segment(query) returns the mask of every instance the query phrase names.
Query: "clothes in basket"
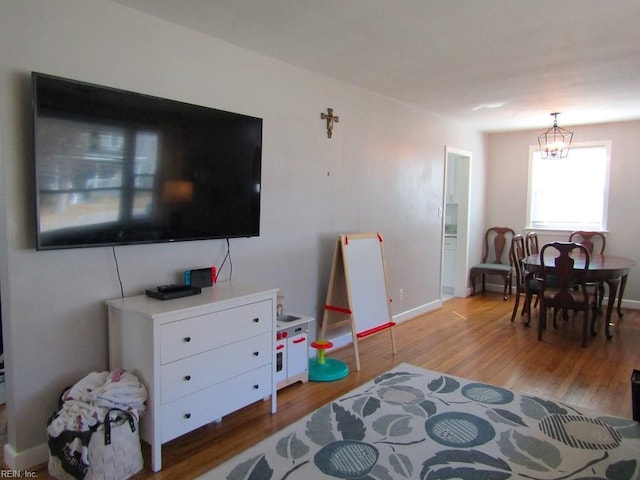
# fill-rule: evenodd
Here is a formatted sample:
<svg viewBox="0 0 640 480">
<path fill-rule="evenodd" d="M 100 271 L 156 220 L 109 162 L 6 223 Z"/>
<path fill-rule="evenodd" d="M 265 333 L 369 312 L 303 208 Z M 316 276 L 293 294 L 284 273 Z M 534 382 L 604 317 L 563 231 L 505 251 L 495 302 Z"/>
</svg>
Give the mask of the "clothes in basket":
<svg viewBox="0 0 640 480">
<path fill-rule="evenodd" d="M 62 394 L 60 409 L 50 418 L 47 429 L 50 454 L 49 459 L 49 474 L 59 479 L 98 480 L 123 480 L 141 470 L 143 466 L 138 429 L 139 416 L 144 412 L 147 395 L 146 389 L 136 376 L 125 370 L 119 369 L 112 372 L 92 372 Z"/>
</svg>

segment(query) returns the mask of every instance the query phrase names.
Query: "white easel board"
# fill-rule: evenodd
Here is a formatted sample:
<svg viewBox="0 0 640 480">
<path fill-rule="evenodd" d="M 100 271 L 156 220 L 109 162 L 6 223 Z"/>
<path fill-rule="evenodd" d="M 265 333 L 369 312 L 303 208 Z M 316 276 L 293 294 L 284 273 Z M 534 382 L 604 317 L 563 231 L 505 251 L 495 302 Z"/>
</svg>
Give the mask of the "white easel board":
<svg viewBox="0 0 640 480">
<path fill-rule="evenodd" d="M 393 330 L 395 323 L 391 321 L 390 298 L 388 294 L 386 268 L 384 256 L 382 235 L 376 233 L 339 235 L 334 257 L 321 330 L 320 338 L 324 339 L 326 328 L 331 328 L 349 320 L 351 325 L 356 361 L 356 369 L 360 369 L 358 340 L 372 334 L 389 329 L 391 337 L 393 353 L 396 353 L 395 340 Z"/>
</svg>

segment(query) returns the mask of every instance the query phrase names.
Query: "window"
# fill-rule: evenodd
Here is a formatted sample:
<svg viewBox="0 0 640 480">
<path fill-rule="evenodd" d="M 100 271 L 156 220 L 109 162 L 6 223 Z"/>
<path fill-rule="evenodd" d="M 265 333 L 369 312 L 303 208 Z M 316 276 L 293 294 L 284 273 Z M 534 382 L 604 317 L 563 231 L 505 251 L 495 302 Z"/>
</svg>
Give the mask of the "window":
<svg viewBox="0 0 640 480">
<path fill-rule="evenodd" d="M 563 230 L 591 230 L 602 231 L 606 229 L 609 184 L 610 142 L 595 142 L 572 145 L 567 158 L 562 159 L 554 158 L 542 159 L 537 145 L 530 148 L 527 224 L 529 228 L 536 229 Z"/>
</svg>

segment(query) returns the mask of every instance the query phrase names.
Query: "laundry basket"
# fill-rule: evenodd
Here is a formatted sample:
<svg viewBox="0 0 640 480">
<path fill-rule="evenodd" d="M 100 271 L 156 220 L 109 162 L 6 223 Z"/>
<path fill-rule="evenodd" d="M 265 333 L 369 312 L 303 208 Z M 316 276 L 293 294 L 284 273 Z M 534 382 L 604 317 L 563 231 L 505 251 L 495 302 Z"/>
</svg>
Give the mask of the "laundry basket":
<svg viewBox="0 0 640 480">
<path fill-rule="evenodd" d="M 92 373 L 64 393 L 61 398 L 60 407 L 49 420 L 47 429 L 48 433 L 49 456 L 48 471 L 54 478 L 62 480 L 124 480 L 143 469 L 143 460 L 141 452 L 138 425 L 139 416 L 143 410 L 147 391 L 134 375 L 123 370 L 118 370 L 113 372 Z"/>
</svg>

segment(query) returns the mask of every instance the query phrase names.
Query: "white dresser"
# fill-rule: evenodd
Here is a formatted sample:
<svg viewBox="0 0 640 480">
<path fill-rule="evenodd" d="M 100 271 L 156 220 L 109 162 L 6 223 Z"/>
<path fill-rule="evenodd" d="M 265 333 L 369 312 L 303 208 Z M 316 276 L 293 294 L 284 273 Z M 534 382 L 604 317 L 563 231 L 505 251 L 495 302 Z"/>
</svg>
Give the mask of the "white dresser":
<svg viewBox="0 0 640 480">
<path fill-rule="evenodd" d="M 152 471 L 161 470 L 161 445 L 166 442 L 252 403 L 270 397 L 272 414 L 276 412 L 275 347 L 276 319 L 276 289 L 266 289 L 234 282 L 225 282 L 203 289 L 199 295 L 162 301 L 142 295 L 108 301 L 109 353 L 109 369 L 124 368 L 138 376 L 148 389 L 147 410 L 141 420 L 140 428 L 141 438 L 152 446 Z"/>
</svg>

